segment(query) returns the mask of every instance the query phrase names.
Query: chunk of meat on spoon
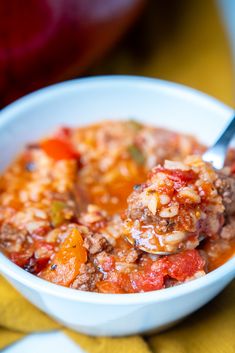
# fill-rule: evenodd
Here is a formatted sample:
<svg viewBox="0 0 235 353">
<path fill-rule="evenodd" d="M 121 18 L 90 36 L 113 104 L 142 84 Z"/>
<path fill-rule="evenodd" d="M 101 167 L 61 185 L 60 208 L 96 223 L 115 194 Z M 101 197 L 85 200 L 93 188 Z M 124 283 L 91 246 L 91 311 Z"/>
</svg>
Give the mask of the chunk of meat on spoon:
<svg viewBox="0 0 235 353">
<path fill-rule="evenodd" d="M 214 238 L 218 237 L 225 222 L 225 215 L 232 214 L 235 210 L 235 179 L 221 172 L 216 172 L 210 164 L 205 162 L 198 156 L 190 156 L 183 162 L 166 161 L 163 167 L 159 166 L 155 167 L 150 173 L 149 178 L 145 184 L 136 185 L 135 189 L 128 199 L 128 206 L 124 218 L 124 234 L 130 242 L 138 248 L 150 253 L 165 254 L 169 254 L 183 250 L 196 248 L 201 240 L 207 237 Z"/>
</svg>

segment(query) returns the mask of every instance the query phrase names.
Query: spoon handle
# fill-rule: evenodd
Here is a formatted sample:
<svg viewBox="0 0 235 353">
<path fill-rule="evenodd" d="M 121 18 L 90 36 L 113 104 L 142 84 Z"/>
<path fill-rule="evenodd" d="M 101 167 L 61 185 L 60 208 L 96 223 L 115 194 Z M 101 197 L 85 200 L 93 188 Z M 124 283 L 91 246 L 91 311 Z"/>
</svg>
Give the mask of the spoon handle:
<svg viewBox="0 0 235 353">
<path fill-rule="evenodd" d="M 212 164 L 215 169 L 219 169 L 223 168 L 229 144 L 235 134 L 235 116 L 233 116 L 233 117 L 230 121 L 227 126 L 218 139 L 211 148 L 208 149 L 203 155 L 203 159 L 204 161 L 212 163 Z"/>
</svg>

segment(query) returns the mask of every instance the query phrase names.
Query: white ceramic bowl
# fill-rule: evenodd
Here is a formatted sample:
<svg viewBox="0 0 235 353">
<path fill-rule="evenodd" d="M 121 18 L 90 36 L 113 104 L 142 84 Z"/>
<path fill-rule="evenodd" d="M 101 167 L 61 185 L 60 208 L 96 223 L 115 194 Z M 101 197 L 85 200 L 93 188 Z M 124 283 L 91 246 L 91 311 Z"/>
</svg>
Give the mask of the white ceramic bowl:
<svg viewBox="0 0 235 353">
<path fill-rule="evenodd" d="M 0 168 L 4 169 L 27 142 L 36 140 L 49 133 L 62 124 L 78 126 L 95 122 L 105 118 L 138 118 L 144 122 L 194 134 L 204 143 L 211 144 L 233 112 L 230 108 L 210 97 L 191 89 L 171 83 L 153 79 L 123 76 L 115 77 L 98 77 L 71 81 L 49 87 L 29 95 L 17 101 L 6 108 L 1 112 L 0 123 Z M 148 332 L 152 330 L 159 330 L 171 325 L 201 307 L 215 296 L 235 277 L 235 257 L 221 267 L 203 277 L 188 283 L 172 288 L 140 294 L 102 294 L 77 291 L 52 284 L 36 277 L 19 268 L 7 259 L 4 255 L 0 254 L 0 269 L 2 274 L 30 301 L 53 318 L 67 326 L 81 332 L 93 335 L 117 336 Z"/>
</svg>

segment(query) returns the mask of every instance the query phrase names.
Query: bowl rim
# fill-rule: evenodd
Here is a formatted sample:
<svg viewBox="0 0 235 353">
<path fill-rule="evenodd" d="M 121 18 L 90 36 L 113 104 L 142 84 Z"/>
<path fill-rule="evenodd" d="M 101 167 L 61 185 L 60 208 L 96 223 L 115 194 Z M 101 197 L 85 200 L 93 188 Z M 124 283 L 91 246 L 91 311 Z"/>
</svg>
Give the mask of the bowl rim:
<svg viewBox="0 0 235 353">
<path fill-rule="evenodd" d="M 223 103 L 212 97 L 195 89 L 180 84 L 162 80 L 140 76 L 118 75 L 112 75 L 110 76 L 96 76 L 71 80 L 55 84 L 41 89 L 20 98 L 1 110 L 0 129 L 6 125 L 11 121 L 18 118 L 17 114 L 34 106 L 42 104 L 61 95 L 66 94 L 76 89 L 79 95 L 79 91 L 103 88 L 117 87 L 121 85 L 125 85 L 130 87 L 137 86 L 142 89 L 153 90 L 161 88 L 164 91 L 172 94 L 176 97 L 180 97 L 192 101 L 201 106 L 206 106 L 223 115 L 231 115 L 234 110 Z M 51 283 L 29 273 L 19 267 L 12 262 L 2 253 L 0 253 L 0 270 L 2 274 L 28 287 L 37 291 L 64 299 L 94 304 L 115 305 L 120 305 L 141 304 L 171 299 L 188 294 L 194 291 L 201 290 L 209 286 L 227 275 L 231 276 L 235 276 L 235 255 L 223 265 L 202 277 L 180 285 L 178 286 L 150 292 L 127 294 L 107 294 L 91 292 L 87 292 L 76 290 Z"/>
</svg>

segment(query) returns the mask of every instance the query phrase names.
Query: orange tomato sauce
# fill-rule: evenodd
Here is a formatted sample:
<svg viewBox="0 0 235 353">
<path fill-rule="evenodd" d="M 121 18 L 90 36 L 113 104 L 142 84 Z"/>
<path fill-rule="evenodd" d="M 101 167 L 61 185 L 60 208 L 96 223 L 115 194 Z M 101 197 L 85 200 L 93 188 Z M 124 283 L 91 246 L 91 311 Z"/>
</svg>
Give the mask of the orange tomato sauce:
<svg viewBox="0 0 235 353">
<path fill-rule="evenodd" d="M 203 153 L 205 147 L 199 144 L 193 137 L 146 126 L 137 122 L 131 121 L 108 121 L 80 128 L 61 128 L 53 136 L 26 147 L 22 153 L 1 176 L 0 183 L 0 249 L 14 262 L 29 272 L 54 283 L 78 289 L 109 293 L 130 293 L 154 290 L 181 283 L 205 269 L 205 262 L 197 249 L 166 257 L 155 258 L 138 250 L 123 237 L 122 230 L 121 217 L 127 205 L 127 199 L 136 184 L 144 183 L 150 170 L 156 165 L 163 164 L 165 159 L 179 160 L 190 154 Z M 200 249 L 207 254 L 209 272 L 221 265 L 235 254 L 235 241 L 211 240 L 200 244 Z M 230 152 L 229 165 L 235 162 L 235 154 Z M 91 243 L 93 238 L 98 239 L 96 244 Z"/>
</svg>

